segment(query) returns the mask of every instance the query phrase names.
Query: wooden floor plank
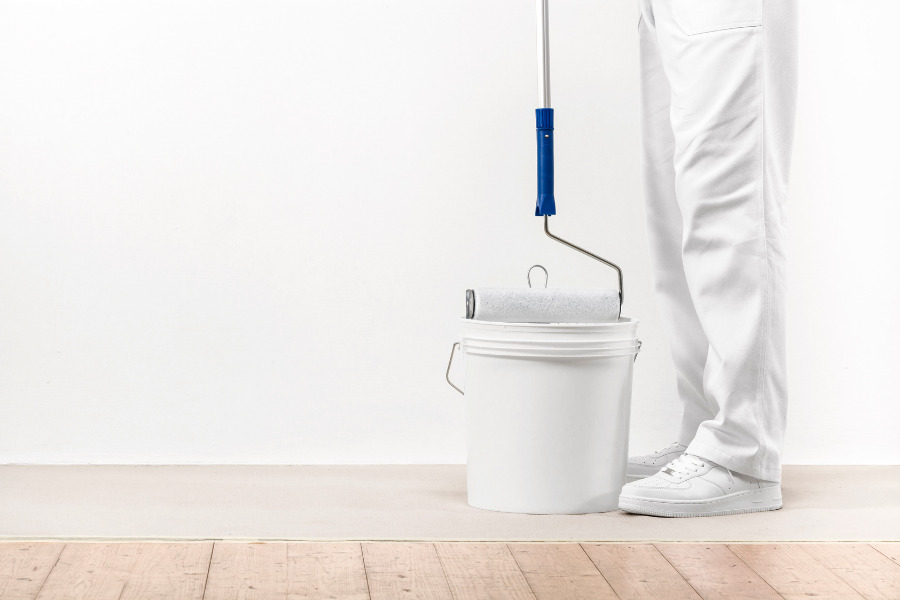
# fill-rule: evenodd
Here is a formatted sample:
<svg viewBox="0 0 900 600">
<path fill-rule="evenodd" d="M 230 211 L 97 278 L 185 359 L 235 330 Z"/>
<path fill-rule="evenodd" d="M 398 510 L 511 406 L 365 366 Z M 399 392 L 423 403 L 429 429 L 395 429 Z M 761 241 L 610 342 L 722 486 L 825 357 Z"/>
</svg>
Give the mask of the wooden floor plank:
<svg viewBox="0 0 900 600">
<path fill-rule="evenodd" d="M 669 600 L 700 600 L 700 596 L 680 574 L 652 544 L 592 544 L 582 543 L 583 548 L 618 596 L 623 600 L 654 598 L 665 598 Z"/>
<path fill-rule="evenodd" d="M 856 600 L 863 598 L 855 590 L 802 549 L 799 544 L 727 544 L 728 548 L 787 600 L 807 600 L 811 597 L 850 599 Z"/>
<path fill-rule="evenodd" d="M 377 543 L 362 543 L 362 549 L 371 600 L 390 600 L 396 598 L 413 598 L 425 600 L 453 600 L 452 594 L 434 545 L 429 542 L 381 542 Z"/>
<path fill-rule="evenodd" d="M 283 598 L 287 596 L 287 585 L 288 543 L 241 543 L 217 542 L 215 546 L 210 565 L 204 600 L 265 600 L 275 597 Z"/>
<path fill-rule="evenodd" d="M 360 545 L 354 542 L 316 543 L 242 543 L 218 542 L 213 555 L 204 600 L 268 600 L 272 598 L 286 598 L 292 600 L 314 600 L 328 598 L 339 598 L 349 600 L 364 600 L 369 598 Z"/>
<path fill-rule="evenodd" d="M 65 545 L 56 563 L 37 596 L 37 600 L 143 600 L 149 598 L 164 598 L 172 600 L 198 600 L 202 598 L 213 543 L 70 543 Z"/>
<path fill-rule="evenodd" d="M 799 546 L 819 563 L 837 575 L 865 598 L 891 600 L 900 599 L 900 566 L 874 548 L 866 544 L 803 544 Z"/>
<path fill-rule="evenodd" d="M 63 543 L 20 543 L 9 542 L 0 544 L 0 597 L 4 600 L 33 600 L 37 594 L 64 547 Z"/>
<path fill-rule="evenodd" d="M 700 544 L 656 543 L 655 546 L 668 561 L 705 600 L 780 600 L 783 598 L 775 590 L 725 546 L 720 544 Z"/>
<path fill-rule="evenodd" d="M 335 598 L 343 600 L 366 600 L 370 597 L 360 544 L 348 542 L 330 542 L 326 543 L 288 543 L 288 600 L 317 600 Z"/>
<path fill-rule="evenodd" d="M 502 543 L 485 543 L 452 542 L 434 544 L 455 600 L 536 600 L 527 582 L 506 545 Z"/>
<path fill-rule="evenodd" d="M 538 600 L 617 600 L 617 596 L 608 583 L 578 543 L 555 543 L 521 544 L 508 543 L 507 546 Z"/>
<path fill-rule="evenodd" d="M 868 544 L 872 547 L 899 565 L 900 565 L 900 542 L 881 542 L 879 543 L 874 543 Z"/>
</svg>

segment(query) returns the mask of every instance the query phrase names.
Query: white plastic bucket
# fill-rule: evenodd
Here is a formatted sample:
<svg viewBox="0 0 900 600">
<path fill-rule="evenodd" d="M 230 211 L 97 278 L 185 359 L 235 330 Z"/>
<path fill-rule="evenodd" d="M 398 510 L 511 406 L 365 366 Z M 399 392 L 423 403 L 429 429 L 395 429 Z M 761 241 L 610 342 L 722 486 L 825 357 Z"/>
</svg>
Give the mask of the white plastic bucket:
<svg viewBox="0 0 900 600">
<path fill-rule="evenodd" d="M 463 319 L 460 347 L 466 361 L 467 477 L 468 505 L 478 508 L 507 512 L 538 514 L 579 514 L 617 510 L 620 490 L 625 483 L 629 430 L 633 364 L 640 347 L 636 334 L 638 320 L 621 318 L 617 322 L 596 324 L 509 324 Z"/>
</svg>

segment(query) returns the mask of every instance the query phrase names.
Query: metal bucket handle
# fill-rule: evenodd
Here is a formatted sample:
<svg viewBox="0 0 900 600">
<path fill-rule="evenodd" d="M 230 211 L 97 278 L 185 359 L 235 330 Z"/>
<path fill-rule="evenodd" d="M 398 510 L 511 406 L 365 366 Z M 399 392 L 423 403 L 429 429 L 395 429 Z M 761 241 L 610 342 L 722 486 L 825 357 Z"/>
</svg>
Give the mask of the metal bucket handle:
<svg viewBox="0 0 900 600">
<path fill-rule="evenodd" d="M 446 372 L 445 377 L 448 384 L 461 394 L 465 395 L 464 391 L 454 384 L 450 379 L 450 371 L 452 364 L 453 359 L 456 348 L 461 344 L 457 342 L 453 344 L 451 349 L 451 353 Z"/>
</svg>

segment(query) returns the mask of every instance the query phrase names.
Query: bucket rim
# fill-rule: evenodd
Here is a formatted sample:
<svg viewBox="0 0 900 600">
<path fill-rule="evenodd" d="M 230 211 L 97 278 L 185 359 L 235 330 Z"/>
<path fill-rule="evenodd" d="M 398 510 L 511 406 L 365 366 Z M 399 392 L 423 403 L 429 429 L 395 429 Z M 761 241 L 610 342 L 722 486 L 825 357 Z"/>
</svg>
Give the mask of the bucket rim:
<svg viewBox="0 0 900 600">
<path fill-rule="evenodd" d="M 511 357 L 541 359 L 575 359 L 598 358 L 614 358 L 624 356 L 638 356 L 641 347 L 637 345 L 631 348 L 588 350 L 583 349 L 573 350 L 560 350 L 554 351 L 546 350 L 507 349 L 472 347 L 466 348 L 465 355 L 478 355 L 492 357 Z"/>
<path fill-rule="evenodd" d="M 639 337 L 619 340 L 575 342 L 557 340 L 557 341 L 505 340 L 479 338 L 460 336 L 460 342 L 463 347 L 473 346 L 488 347 L 510 347 L 525 348 L 574 349 L 582 348 L 587 349 L 610 349 L 630 347 L 638 343 Z"/>
<path fill-rule="evenodd" d="M 551 328 L 574 329 L 609 328 L 617 325 L 621 326 L 626 325 L 637 324 L 641 321 L 635 318 L 621 317 L 616 321 L 597 323 L 567 323 L 563 322 L 555 323 L 530 323 L 524 322 L 520 323 L 492 321 L 484 321 L 460 317 L 460 321 L 466 324 L 471 324 L 486 328 L 491 327 L 502 328 L 519 327 L 538 330 Z"/>
</svg>

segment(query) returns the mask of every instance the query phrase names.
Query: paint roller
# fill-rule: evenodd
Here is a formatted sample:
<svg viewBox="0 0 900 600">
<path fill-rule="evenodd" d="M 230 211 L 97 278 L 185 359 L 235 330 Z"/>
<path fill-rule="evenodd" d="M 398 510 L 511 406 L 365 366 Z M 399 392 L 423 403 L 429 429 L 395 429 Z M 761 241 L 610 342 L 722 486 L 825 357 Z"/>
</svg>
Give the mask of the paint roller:
<svg viewBox="0 0 900 600">
<path fill-rule="evenodd" d="M 551 233 L 549 227 L 549 217 L 556 214 L 554 191 L 553 124 L 554 113 L 550 101 L 548 0 L 536 0 L 539 26 L 537 31 L 538 53 L 538 78 L 539 106 L 536 110 L 537 152 L 537 178 L 538 190 L 535 214 L 544 218 L 544 231 L 548 237 L 595 260 L 616 270 L 618 277 L 618 290 L 554 288 L 532 288 L 529 269 L 528 288 L 478 288 L 466 290 L 466 318 L 486 321 L 528 323 L 591 323 L 616 321 L 620 317 L 624 296 L 622 271 L 617 265 Z"/>
</svg>

